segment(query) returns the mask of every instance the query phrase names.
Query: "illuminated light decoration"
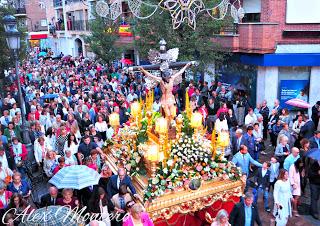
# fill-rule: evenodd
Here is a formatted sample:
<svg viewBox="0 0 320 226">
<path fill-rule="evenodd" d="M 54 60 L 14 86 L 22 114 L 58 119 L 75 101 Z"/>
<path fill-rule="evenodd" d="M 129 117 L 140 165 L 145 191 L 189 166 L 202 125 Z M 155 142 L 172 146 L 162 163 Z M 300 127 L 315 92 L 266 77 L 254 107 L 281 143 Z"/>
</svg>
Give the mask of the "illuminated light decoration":
<svg viewBox="0 0 320 226">
<path fill-rule="evenodd" d="M 230 8 L 230 13 L 235 23 L 239 23 L 244 16 L 244 11 L 241 5 L 240 0 L 223 0 L 216 6 L 208 9 L 202 0 L 161 0 L 157 5 L 153 4 L 140 0 L 126 0 L 129 8 L 132 14 L 139 19 L 147 19 L 151 17 L 160 8 L 164 10 L 169 12 L 172 20 L 173 29 L 179 28 L 182 24 L 187 23 L 192 29 L 196 29 L 196 20 L 197 16 L 201 13 L 205 13 L 209 15 L 212 19 L 217 20 L 223 20 L 227 14 Z M 116 20 L 122 13 L 122 7 L 121 0 L 117 0 L 111 4 L 108 5 L 104 0 L 100 0 L 97 4 L 96 9 L 97 14 L 103 17 L 109 16 L 112 20 Z M 141 7 L 147 8 L 149 12 L 148 15 L 141 15 Z"/>
</svg>

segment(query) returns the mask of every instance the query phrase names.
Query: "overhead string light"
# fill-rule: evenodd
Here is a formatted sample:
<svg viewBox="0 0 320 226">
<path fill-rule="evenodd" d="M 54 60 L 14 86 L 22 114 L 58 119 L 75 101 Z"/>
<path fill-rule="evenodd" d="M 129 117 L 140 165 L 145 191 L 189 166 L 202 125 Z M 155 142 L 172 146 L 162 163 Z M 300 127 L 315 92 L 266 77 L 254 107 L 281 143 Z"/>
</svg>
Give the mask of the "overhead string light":
<svg viewBox="0 0 320 226">
<path fill-rule="evenodd" d="M 132 14 L 139 19 L 147 19 L 154 15 L 159 8 L 170 13 L 173 29 L 179 28 L 183 23 L 187 23 L 192 29 L 196 29 L 196 18 L 200 13 L 205 12 L 214 20 L 220 20 L 224 19 L 228 12 L 230 7 L 230 13 L 232 17 L 236 23 L 242 19 L 244 15 L 244 11 L 241 5 L 240 0 L 222 0 L 219 4 L 212 8 L 207 8 L 202 0 L 161 0 L 157 5 L 149 3 L 145 1 L 139 0 L 126 0 L 129 8 Z M 118 0 L 114 1 L 109 4 L 104 0 L 99 0 L 96 5 L 96 11 L 99 16 L 104 17 L 109 17 L 113 20 L 116 20 L 122 13 L 122 1 Z M 147 9 L 148 13 L 143 13 L 147 15 L 142 15 L 141 8 L 143 7 Z"/>
</svg>

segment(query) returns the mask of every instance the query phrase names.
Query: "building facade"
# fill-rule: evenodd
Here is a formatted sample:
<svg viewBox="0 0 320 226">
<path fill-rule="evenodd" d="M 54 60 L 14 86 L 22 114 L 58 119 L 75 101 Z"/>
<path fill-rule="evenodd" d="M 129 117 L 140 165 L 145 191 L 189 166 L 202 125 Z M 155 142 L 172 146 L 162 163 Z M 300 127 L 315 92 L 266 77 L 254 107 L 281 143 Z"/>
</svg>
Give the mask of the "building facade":
<svg viewBox="0 0 320 226">
<path fill-rule="evenodd" d="M 282 107 L 289 107 L 284 102 L 302 93 L 303 98 L 313 105 L 320 97 L 320 58 L 320 1 L 316 0 L 242 0 L 242 5 L 246 13 L 241 23 L 235 24 L 232 28 L 225 29 L 218 35 L 214 36 L 214 41 L 220 44 L 227 49 L 235 53 L 234 56 L 238 68 L 241 69 L 250 67 L 254 82 L 256 102 L 261 103 L 265 98 L 268 102 L 268 105 L 272 106 L 275 99 L 279 99 L 281 103 Z"/>
</svg>

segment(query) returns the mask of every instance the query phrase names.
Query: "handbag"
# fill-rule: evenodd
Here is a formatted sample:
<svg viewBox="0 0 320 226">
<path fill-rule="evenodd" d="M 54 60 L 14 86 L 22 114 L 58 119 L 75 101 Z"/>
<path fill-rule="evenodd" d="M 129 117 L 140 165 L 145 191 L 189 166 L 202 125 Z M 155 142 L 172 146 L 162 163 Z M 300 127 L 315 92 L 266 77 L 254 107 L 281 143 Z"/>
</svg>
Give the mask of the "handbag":
<svg viewBox="0 0 320 226">
<path fill-rule="evenodd" d="M 9 174 L 8 169 L 6 169 L 6 177 L 4 179 L 4 183 L 7 185 L 11 183 L 12 182 L 12 178 Z"/>
</svg>

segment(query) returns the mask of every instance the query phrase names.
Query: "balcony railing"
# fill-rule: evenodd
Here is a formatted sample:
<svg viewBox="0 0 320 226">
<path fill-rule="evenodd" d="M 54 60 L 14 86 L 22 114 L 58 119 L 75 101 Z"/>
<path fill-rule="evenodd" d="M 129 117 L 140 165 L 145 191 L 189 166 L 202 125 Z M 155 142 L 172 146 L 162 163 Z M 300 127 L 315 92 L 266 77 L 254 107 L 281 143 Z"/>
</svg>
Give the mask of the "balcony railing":
<svg viewBox="0 0 320 226">
<path fill-rule="evenodd" d="M 18 8 L 16 9 L 16 13 L 14 14 L 26 14 L 26 8 L 22 7 L 23 8 Z"/>
<path fill-rule="evenodd" d="M 67 22 L 67 29 L 71 31 L 89 31 L 89 27 L 88 20 L 72 20 Z"/>
</svg>

